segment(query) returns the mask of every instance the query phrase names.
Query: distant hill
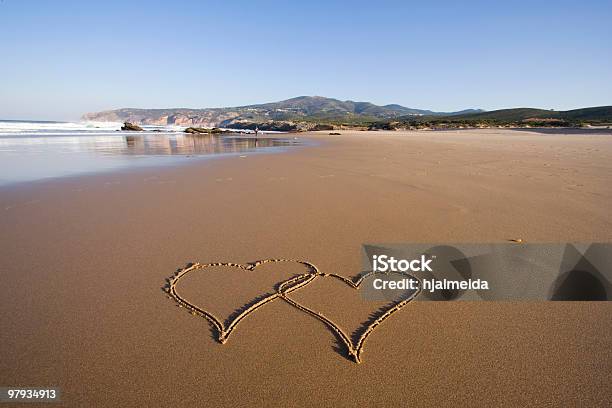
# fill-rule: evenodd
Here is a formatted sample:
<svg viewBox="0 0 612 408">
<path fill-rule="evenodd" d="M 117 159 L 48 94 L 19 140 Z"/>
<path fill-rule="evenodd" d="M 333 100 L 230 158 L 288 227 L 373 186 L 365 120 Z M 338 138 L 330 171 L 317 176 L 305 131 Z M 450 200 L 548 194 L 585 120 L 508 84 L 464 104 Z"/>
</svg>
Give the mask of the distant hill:
<svg viewBox="0 0 612 408">
<path fill-rule="evenodd" d="M 612 106 L 605 106 L 603 107 L 596 107 L 579 109 L 566 111 L 559 111 L 530 108 L 520 108 L 496 110 L 492 111 L 449 115 L 453 118 L 444 117 L 444 119 L 461 120 L 467 119 L 474 120 L 521 121 L 527 120 L 532 118 L 551 119 L 580 120 L 593 120 L 612 121 Z"/>
<path fill-rule="evenodd" d="M 479 110 L 470 110 L 458 112 L 442 113 L 406 107 L 395 104 L 381 106 L 366 102 L 342 101 L 336 99 L 317 96 L 301 96 L 283 101 L 252 105 L 222 108 L 189 109 L 185 108 L 155 109 L 144 109 L 126 108 L 86 114 L 82 116 L 84 120 L 97 121 L 130 122 L 145 125 L 171 125 L 219 127 L 246 127 L 257 126 L 264 127 L 268 124 L 283 122 L 290 122 L 290 127 L 297 122 L 306 122 L 310 124 L 323 123 L 367 124 L 372 122 L 402 117 L 410 117 L 422 115 L 449 115 L 462 114 L 466 112 L 483 112 Z"/>
<path fill-rule="evenodd" d="M 507 126 L 580 126 L 584 124 L 597 125 L 612 125 L 612 106 L 602 106 L 563 111 L 559 111 L 530 108 L 521 108 L 505 109 L 482 112 L 457 113 L 446 115 L 425 115 L 417 117 L 407 116 L 377 122 L 371 125 L 375 128 L 414 127 L 444 127 L 500 125 Z"/>
<path fill-rule="evenodd" d="M 484 110 L 480 109 L 464 109 L 466 110 L 456 111 L 458 112 L 434 113 L 434 114 L 438 116 L 454 116 L 468 114 L 485 112 Z"/>
<path fill-rule="evenodd" d="M 341 118 L 346 116 L 387 117 L 395 117 L 403 115 L 414 115 L 431 114 L 431 111 L 403 107 L 403 106 L 395 104 L 381 106 L 366 102 L 342 101 L 331 98 L 316 96 L 301 96 L 282 101 L 256 105 L 245 106 L 239 108 L 253 109 L 265 111 L 274 112 L 287 118 L 296 116 L 326 118 Z"/>
</svg>

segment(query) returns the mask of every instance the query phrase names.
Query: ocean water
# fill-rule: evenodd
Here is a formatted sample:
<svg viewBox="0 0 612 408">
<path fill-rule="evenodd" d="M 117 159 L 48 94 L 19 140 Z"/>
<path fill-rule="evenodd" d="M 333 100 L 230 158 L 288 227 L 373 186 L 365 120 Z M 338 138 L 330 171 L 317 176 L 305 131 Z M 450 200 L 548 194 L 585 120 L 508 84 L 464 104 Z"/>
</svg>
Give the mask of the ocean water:
<svg viewBox="0 0 612 408">
<path fill-rule="evenodd" d="M 252 134 L 195 135 L 184 133 L 182 127 L 144 126 L 145 132 L 130 132 L 120 131 L 121 124 L 92 122 L 84 123 L 37 121 L 0 121 L 0 186 L 52 178 L 95 173 L 135 167 L 174 165 L 198 158 L 205 158 L 214 155 L 233 155 L 237 154 L 280 151 L 301 144 L 299 139 L 278 134 L 260 136 L 256 139 Z"/>
</svg>

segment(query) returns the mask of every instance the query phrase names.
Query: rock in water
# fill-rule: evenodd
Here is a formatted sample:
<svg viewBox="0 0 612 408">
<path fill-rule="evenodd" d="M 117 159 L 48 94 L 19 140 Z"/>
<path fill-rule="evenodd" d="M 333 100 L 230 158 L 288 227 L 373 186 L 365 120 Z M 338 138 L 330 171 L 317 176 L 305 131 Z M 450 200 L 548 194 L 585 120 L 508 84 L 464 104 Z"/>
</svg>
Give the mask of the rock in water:
<svg viewBox="0 0 612 408">
<path fill-rule="evenodd" d="M 218 133 L 222 133 L 224 132 L 220 129 L 215 127 L 216 128 L 209 128 L 193 127 L 189 127 L 184 130 L 184 132 L 194 134 L 202 134 L 204 133 L 209 134 Z"/>
<path fill-rule="evenodd" d="M 189 127 L 184 130 L 185 133 L 198 134 L 206 133 L 210 133 L 210 130 L 205 128 L 195 127 Z"/>
<path fill-rule="evenodd" d="M 129 122 L 124 122 L 124 124 L 121 128 L 121 130 L 126 131 L 144 131 L 142 130 L 144 129 L 139 126 Z"/>
</svg>

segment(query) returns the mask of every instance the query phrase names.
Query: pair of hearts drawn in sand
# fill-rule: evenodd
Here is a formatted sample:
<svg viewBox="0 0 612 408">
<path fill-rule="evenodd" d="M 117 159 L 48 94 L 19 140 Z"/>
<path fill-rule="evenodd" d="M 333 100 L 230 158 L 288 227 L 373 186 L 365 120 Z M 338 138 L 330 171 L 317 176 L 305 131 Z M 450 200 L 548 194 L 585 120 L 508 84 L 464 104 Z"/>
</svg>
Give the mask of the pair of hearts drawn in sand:
<svg viewBox="0 0 612 408">
<path fill-rule="evenodd" d="M 361 363 L 361 355 L 366 339 L 380 324 L 415 298 L 421 292 L 421 284 L 416 291 L 384 308 L 370 320 L 354 343 L 351 338 L 338 324 L 321 313 L 300 303 L 289 296 L 290 293 L 304 287 L 319 277 L 327 277 L 339 280 L 354 289 L 358 290 L 365 279 L 379 272 L 370 272 L 360 276 L 355 280 L 334 274 L 321 273 L 316 266 L 306 261 L 287 259 L 266 259 L 250 264 L 223 263 L 191 264 L 180 270 L 168 280 L 167 292 L 170 298 L 174 299 L 180 306 L 190 310 L 192 314 L 201 316 L 210 322 L 216 330 L 219 343 L 225 344 L 238 323 L 264 305 L 278 298 L 282 298 L 296 308 L 320 320 L 334 333 L 347 349 L 348 356 L 357 363 Z M 217 266 L 223 266 L 234 267 L 245 271 L 252 272 L 263 263 L 291 262 L 301 264 L 307 267 L 310 271 L 276 285 L 277 291 L 257 298 L 246 308 L 238 313 L 226 323 L 208 311 L 196 305 L 179 294 L 177 290 L 177 283 L 191 272 Z M 414 277 L 405 273 L 397 272 L 386 273 L 406 276 Z"/>
</svg>

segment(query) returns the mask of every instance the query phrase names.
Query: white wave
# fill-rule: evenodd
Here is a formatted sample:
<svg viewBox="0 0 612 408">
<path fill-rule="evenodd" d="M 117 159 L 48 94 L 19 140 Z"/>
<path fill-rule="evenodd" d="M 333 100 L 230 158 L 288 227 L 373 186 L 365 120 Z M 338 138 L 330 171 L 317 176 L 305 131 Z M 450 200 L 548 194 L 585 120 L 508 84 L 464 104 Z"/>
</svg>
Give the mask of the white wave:
<svg viewBox="0 0 612 408">
<path fill-rule="evenodd" d="M 0 137 L 43 136 L 61 136 L 68 135 L 72 136 L 99 135 L 122 134 L 118 132 L 124 123 L 119 122 L 99 122 L 95 121 L 77 122 L 53 122 L 31 121 L 4 121 L 0 120 Z M 146 131 L 158 131 L 171 133 L 178 132 L 183 132 L 188 126 L 170 125 L 142 125 L 141 127 Z M 224 128 L 221 130 L 234 131 L 244 133 L 254 133 L 254 130 L 246 129 L 241 130 Z M 260 131 L 261 134 L 268 134 L 285 133 L 277 131 Z"/>
<path fill-rule="evenodd" d="M 82 122 L 78 123 L 72 122 L 46 122 L 24 121 L 0 121 L 0 132 L 4 133 L 37 132 L 62 131 L 85 131 L 99 129 L 109 130 L 120 129 L 120 124 L 110 122 L 106 123 L 98 122 Z"/>
<path fill-rule="evenodd" d="M 110 132 L 120 131 L 122 123 L 118 122 L 98 122 L 94 121 L 80 122 L 59 122 L 15 121 L 4 121 L 0 120 L 0 136 L 22 135 L 27 136 L 43 135 L 46 136 L 63 135 L 67 134 L 76 135 L 108 134 Z M 166 132 L 176 132 L 183 131 L 186 127 L 176 126 L 167 126 L 145 125 L 141 127 L 145 130 L 158 130 Z"/>
</svg>

